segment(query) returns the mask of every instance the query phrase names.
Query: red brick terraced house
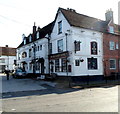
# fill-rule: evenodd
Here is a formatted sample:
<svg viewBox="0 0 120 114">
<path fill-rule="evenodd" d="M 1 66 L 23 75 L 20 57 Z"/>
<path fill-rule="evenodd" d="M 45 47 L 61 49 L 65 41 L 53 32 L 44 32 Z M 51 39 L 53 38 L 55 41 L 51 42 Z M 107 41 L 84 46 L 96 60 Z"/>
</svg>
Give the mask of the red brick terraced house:
<svg viewBox="0 0 120 114">
<path fill-rule="evenodd" d="M 104 76 L 112 76 L 110 75 L 120 73 L 120 26 L 115 24 L 114 23 L 113 18 L 113 14 L 112 10 L 110 10 L 106 12 L 106 21 L 108 21 L 108 23 L 106 27 L 106 32 L 103 33 L 103 55 L 104 71 Z"/>
</svg>

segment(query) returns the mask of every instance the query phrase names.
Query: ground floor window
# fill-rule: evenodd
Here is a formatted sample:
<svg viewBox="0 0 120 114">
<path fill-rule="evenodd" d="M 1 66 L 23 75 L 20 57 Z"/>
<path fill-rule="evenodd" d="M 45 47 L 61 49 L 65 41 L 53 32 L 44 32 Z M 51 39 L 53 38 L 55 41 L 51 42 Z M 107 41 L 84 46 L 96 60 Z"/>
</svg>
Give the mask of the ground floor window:
<svg viewBox="0 0 120 114">
<path fill-rule="evenodd" d="M 110 64 L 110 69 L 116 69 L 116 59 L 111 59 L 109 60 Z"/>
<path fill-rule="evenodd" d="M 36 64 L 36 70 L 40 70 L 40 63 L 38 61 Z"/>
<path fill-rule="evenodd" d="M 80 66 L 80 60 L 78 59 L 79 60 L 75 60 L 75 66 Z"/>
<path fill-rule="evenodd" d="M 0 72 L 4 73 L 3 72 L 5 71 L 5 67 L 7 66 L 3 65 L 0 65 Z"/>
<path fill-rule="evenodd" d="M 55 62 L 55 72 L 59 72 L 60 70 L 59 71 L 60 62 L 59 64 L 59 59 L 56 59 Z"/>
<path fill-rule="evenodd" d="M 94 70 L 98 69 L 97 62 L 97 58 L 88 58 L 88 70 Z"/>
<path fill-rule="evenodd" d="M 30 63 L 29 66 L 29 70 L 32 70 L 32 63 Z"/>
<path fill-rule="evenodd" d="M 61 61 L 61 70 L 62 72 L 66 72 L 67 70 L 67 62 L 66 58 L 62 58 Z"/>
</svg>

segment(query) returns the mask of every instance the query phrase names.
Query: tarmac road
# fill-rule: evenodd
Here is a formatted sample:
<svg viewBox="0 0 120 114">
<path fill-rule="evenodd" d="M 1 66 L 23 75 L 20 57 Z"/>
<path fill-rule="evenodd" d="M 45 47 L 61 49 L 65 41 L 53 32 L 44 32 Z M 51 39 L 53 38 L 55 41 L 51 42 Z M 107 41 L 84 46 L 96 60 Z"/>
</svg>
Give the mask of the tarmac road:
<svg viewBox="0 0 120 114">
<path fill-rule="evenodd" d="M 0 99 L 2 102 L 2 111 L 5 112 L 118 112 L 118 86 L 108 86 L 91 88 L 85 89 L 65 88 L 57 88 L 55 87 L 56 83 L 39 80 L 23 79 L 13 79 L 11 76 L 10 80 L 6 80 L 6 76 L 1 75 L 2 79 L 2 89 L 3 99 Z"/>
<path fill-rule="evenodd" d="M 102 87 L 89 89 L 85 89 L 79 90 L 80 89 L 72 90 L 61 90 L 61 92 L 58 92 L 59 90 L 54 91 L 54 92 L 50 90 L 52 92 L 50 93 L 44 93 L 40 95 L 34 95 L 21 97 L 7 98 L 2 100 L 3 110 L 5 112 L 118 112 L 118 86 L 115 86 L 111 87 Z"/>
</svg>

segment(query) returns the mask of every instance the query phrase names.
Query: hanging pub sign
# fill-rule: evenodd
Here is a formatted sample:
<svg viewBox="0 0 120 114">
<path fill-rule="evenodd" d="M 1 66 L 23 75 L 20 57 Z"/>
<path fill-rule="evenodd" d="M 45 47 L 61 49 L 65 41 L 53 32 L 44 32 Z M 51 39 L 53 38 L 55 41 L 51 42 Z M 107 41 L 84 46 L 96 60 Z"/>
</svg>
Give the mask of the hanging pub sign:
<svg viewBox="0 0 120 114">
<path fill-rule="evenodd" d="M 69 56 L 69 54 L 67 50 L 66 52 L 65 52 L 54 54 L 49 55 L 49 56 L 50 61 L 52 59 L 65 58 Z"/>
<path fill-rule="evenodd" d="M 91 54 L 96 55 L 97 55 L 97 42 L 91 42 Z"/>
</svg>

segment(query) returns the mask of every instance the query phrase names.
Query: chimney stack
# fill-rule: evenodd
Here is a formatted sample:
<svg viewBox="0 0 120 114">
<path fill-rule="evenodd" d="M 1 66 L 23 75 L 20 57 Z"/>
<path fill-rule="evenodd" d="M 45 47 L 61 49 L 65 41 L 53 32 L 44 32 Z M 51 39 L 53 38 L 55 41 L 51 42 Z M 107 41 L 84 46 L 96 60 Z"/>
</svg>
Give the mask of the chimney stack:
<svg viewBox="0 0 120 114">
<path fill-rule="evenodd" d="M 36 29 L 35 22 L 34 23 L 33 30 L 33 34 L 37 33 L 36 32 Z"/>
<path fill-rule="evenodd" d="M 5 45 L 5 47 L 8 47 L 8 45 Z"/>
<path fill-rule="evenodd" d="M 114 24 L 113 13 L 113 12 L 111 8 L 109 9 L 111 10 L 107 10 L 105 14 L 106 21 L 111 21 L 111 19 Z"/>
<path fill-rule="evenodd" d="M 22 36 L 22 40 L 24 40 L 25 36 L 26 37 L 24 33 Z"/>
</svg>

